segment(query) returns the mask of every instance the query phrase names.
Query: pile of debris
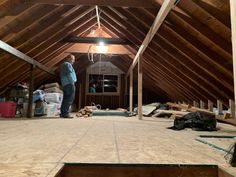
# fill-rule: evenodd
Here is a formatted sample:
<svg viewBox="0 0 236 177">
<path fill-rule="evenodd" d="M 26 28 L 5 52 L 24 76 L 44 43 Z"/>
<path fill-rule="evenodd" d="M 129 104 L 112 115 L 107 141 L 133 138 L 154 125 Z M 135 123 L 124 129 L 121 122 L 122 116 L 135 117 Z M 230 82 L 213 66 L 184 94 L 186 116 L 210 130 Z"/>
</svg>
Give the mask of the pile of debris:
<svg viewBox="0 0 236 177">
<path fill-rule="evenodd" d="M 181 130 L 185 128 L 191 128 L 195 130 L 215 131 L 216 129 L 216 117 L 214 113 L 206 109 L 202 109 L 186 104 L 184 104 L 170 103 L 169 102 L 165 104 L 164 105 L 159 103 L 153 103 L 142 107 L 143 113 L 144 116 L 155 117 L 164 117 L 173 118 L 174 120 L 174 125 L 169 128 L 176 130 Z"/>
<path fill-rule="evenodd" d="M 76 117 L 82 118 L 86 118 L 91 117 L 93 112 L 96 108 L 97 107 L 91 106 L 85 106 L 84 108 L 79 110 L 77 114 L 76 112 Z"/>
</svg>

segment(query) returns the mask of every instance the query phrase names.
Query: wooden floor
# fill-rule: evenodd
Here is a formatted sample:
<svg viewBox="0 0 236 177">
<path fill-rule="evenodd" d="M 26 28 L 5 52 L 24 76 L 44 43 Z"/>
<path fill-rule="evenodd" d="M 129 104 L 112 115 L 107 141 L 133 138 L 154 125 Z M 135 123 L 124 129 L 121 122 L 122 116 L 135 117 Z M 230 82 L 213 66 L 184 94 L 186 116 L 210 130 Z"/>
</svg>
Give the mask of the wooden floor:
<svg viewBox="0 0 236 177">
<path fill-rule="evenodd" d="M 66 162 L 107 163 L 146 163 L 169 164 L 216 164 L 236 176 L 236 169 L 229 166 L 224 158 L 224 152 L 197 141 L 194 139 L 200 135 L 236 135 L 236 128 L 230 125 L 222 124 L 218 124 L 219 131 L 215 132 L 197 132 L 190 129 L 186 129 L 181 131 L 175 131 L 165 128 L 173 125 L 173 120 L 157 118 L 145 118 L 141 121 L 137 120 L 137 117 L 128 118 L 120 117 L 95 117 L 84 119 L 80 118 L 68 119 L 45 119 L 23 120 L 0 120 L 0 177 L 53 177 L 56 173 Z M 233 139 L 204 139 L 222 148 L 227 149 L 232 142 L 236 141 Z"/>
</svg>

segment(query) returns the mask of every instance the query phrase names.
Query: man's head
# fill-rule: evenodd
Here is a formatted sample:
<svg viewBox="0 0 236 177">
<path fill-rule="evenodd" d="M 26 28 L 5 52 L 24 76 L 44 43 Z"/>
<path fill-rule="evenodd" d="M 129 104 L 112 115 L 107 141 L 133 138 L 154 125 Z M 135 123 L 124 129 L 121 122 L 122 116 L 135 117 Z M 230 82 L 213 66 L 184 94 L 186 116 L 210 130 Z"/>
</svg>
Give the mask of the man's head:
<svg viewBox="0 0 236 177">
<path fill-rule="evenodd" d="M 74 64 L 75 60 L 75 56 L 71 54 L 66 57 L 66 61 L 72 64 Z"/>
</svg>

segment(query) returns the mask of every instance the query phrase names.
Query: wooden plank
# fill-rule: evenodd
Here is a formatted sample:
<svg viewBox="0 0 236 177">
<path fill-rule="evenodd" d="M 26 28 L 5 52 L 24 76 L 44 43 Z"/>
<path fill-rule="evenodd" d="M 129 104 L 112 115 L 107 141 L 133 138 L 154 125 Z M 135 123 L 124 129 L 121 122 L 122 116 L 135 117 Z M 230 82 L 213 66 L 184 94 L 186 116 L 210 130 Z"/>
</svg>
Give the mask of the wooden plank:
<svg viewBox="0 0 236 177">
<path fill-rule="evenodd" d="M 216 119 L 225 123 L 230 124 L 236 126 L 236 120 L 234 119 L 224 119 L 222 115 L 218 115 L 217 114 Z"/>
<path fill-rule="evenodd" d="M 96 44 L 91 43 L 85 44 L 81 43 L 79 44 L 75 44 L 71 46 L 71 47 L 66 50 L 66 52 L 71 53 L 76 53 L 87 54 L 89 50 L 90 55 L 91 53 L 98 54 L 100 53 Z M 122 45 L 109 45 L 108 49 L 107 47 L 106 50 L 106 54 L 112 54 L 116 55 L 119 54 L 121 55 L 126 54 L 131 55 L 131 52 L 128 50 Z"/>
<path fill-rule="evenodd" d="M 94 6 L 96 5 L 101 6 L 108 6 L 125 7 L 131 7 L 150 8 L 154 8 L 156 7 L 155 3 L 154 3 L 150 0 L 142 1 L 144 0 L 118 0 L 120 1 L 114 0 L 76 0 L 49 0 L 51 1 L 45 0 L 29 0 L 28 2 L 32 3 L 43 4 L 55 4 L 72 5 L 77 5 Z"/>
<path fill-rule="evenodd" d="M 186 110 L 191 107 L 190 105 L 186 105 L 180 104 L 175 103 L 167 102 L 167 106 L 168 105 L 173 108 L 177 108 L 181 109 Z"/>
<path fill-rule="evenodd" d="M 217 100 L 217 107 L 219 115 L 221 112 L 222 114 L 223 108 L 223 106 L 221 101 L 219 100 Z"/>
<path fill-rule="evenodd" d="M 232 118 L 235 118 L 235 103 L 231 98 L 229 101 L 230 113 Z"/>
<path fill-rule="evenodd" d="M 209 100 L 208 101 L 208 109 L 209 111 L 213 111 L 213 102 Z"/>
<path fill-rule="evenodd" d="M 218 170 L 218 176 L 221 177 L 235 177 L 233 175 L 228 173 L 225 168 L 224 170 L 223 168 L 219 167 Z"/>
<path fill-rule="evenodd" d="M 200 100 L 200 108 L 203 109 L 205 108 L 205 104 L 204 101 Z"/>
<path fill-rule="evenodd" d="M 181 109 L 191 112 L 197 112 L 197 111 L 206 113 L 211 114 L 215 114 L 213 112 L 209 111 L 206 109 L 202 109 L 194 106 L 186 105 L 179 104 L 167 102 L 169 103 L 166 104 L 172 107 Z"/>
<path fill-rule="evenodd" d="M 129 97 L 129 108 L 130 112 L 133 112 L 133 71 L 131 71 L 130 76 L 130 82 Z"/>
<path fill-rule="evenodd" d="M 198 107 L 198 105 L 197 101 L 193 101 L 193 105 L 194 107 Z"/>
<path fill-rule="evenodd" d="M 112 38 L 98 37 L 81 37 L 74 36 L 66 38 L 61 42 L 77 43 L 94 43 L 99 44 L 100 41 L 104 42 L 104 44 L 111 44 L 116 45 L 114 44 L 123 45 L 131 45 L 131 42 L 125 39 L 116 38 Z"/>
<path fill-rule="evenodd" d="M 162 5 L 161 8 L 158 13 L 154 21 L 154 22 L 145 38 L 134 59 L 132 64 L 129 69 L 127 75 L 128 76 L 131 70 L 134 68 L 138 61 L 139 57 L 140 54 L 144 53 L 144 52 L 148 46 L 152 39 L 155 35 L 159 28 L 163 22 L 165 18 L 171 10 L 174 5 L 175 1 L 176 0 L 165 0 Z"/>
<path fill-rule="evenodd" d="M 222 37 L 228 41 L 230 41 L 231 36 L 230 35 L 230 28 L 225 25 L 211 14 L 205 9 L 199 6 L 198 5 L 198 4 L 191 0 L 183 0 L 185 1 L 181 1 L 178 3 L 178 7 L 182 9 L 187 12 L 187 13 L 192 15 L 192 17 L 200 21 L 214 32 Z"/>
<path fill-rule="evenodd" d="M 6 43 L 1 40 L 0 41 L 0 48 L 9 53 L 15 56 L 24 61 L 26 61 L 26 62 L 38 67 L 40 69 L 44 71 L 45 71 L 50 74 L 55 75 L 55 72 L 49 68 L 38 62 L 32 58 L 28 56 L 16 49 Z"/>
<path fill-rule="evenodd" d="M 183 116 L 189 113 L 190 112 L 182 111 L 168 110 L 159 110 L 154 112 L 157 112 L 153 115 L 151 116 L 153 117 L 157 117 L 162 114 L 172 114 L 178 116 Z"/>
<path fill-rule="evenodd" d="M 31 65 L 30 68 L 31 66 L 30 75 L 30 80 L 29 93 L 28 106 L 27 113 L 27 117 L 30 118 L 32 117 L 32 112 L 33 96 L 34 85 L 35 71 L 35 65 Z"/>
<path fill-rule="evenodd" d="M 218 173 L 218 169 L 217 166 L 209 165 L 211 166 L 197 165 L 185 165 L 177 164 L 169 165 L 161 164 L 163 165 L 157 164 L 152 165 L 146 164 L 144 165 L 140 164 L 136 164 L 132 166 L 131 164 L 119 165 L 121 164 L 115 165 L 117 164 L 103 164 L 93 165 L 95 164 L 90 165 L 82 164 L 83 165 L 77 164 L 71 164 L 73 163 L 65 165 L 65 167 L 61 172 L 61 174 L 65 177 L 76 177 L 80 176 L 87 177 L 96 177 L 101 176 L 98 174 L 102 171 L 104 177 L 120 177 L 120 176 L 124 177 L 143 176 L 150 177 L 154 176 L 163 177 L 177 177 L 175 176 L 187 177 L 191 176 L 192 177 L 216 177 Z M 59 175 L 55 177 L 61 177 Z"/>
<path fill-rule="evenodd" d="M 143 115 L 142 111 L 143 113 L 142 108 L 142 102 L 143 104 L 142 98 L 143 94 L 142 96 L 143 92 L 143 69 L 142 62 L 143 58 L 142 60 L 142 55 L 140 56 L 139 54 L 138 65 L 138 116 L 139 120 L 142 120 L 142 113 Z"/>
<path fill-rule="evenodd" d="M 231 34 L 232 38 L 231 36 L 232 44 L 232 51 L 233 65 L 234 81 L 234 100 L 236 100 L 236 1 L 234 0 L 230 0 L 230 7 L 231 23 Z M 235 114 L 234 112 L 234 118 L 235 116 L 236 112 Z M 235 111 L 235 108 L 234 109 Z"/>
<path fill-rule="evenodd" d="M 209 114 L 212 114 L 213 116 L 214 113 L 210 111 L 206 110 L 208 109 L 203 109 L 196 107 L 189 107 L 191 108 L 187 109 L 187 111 L 194 112 L 199 112 L 197 111 L 207 113 Z"/>
</svg>

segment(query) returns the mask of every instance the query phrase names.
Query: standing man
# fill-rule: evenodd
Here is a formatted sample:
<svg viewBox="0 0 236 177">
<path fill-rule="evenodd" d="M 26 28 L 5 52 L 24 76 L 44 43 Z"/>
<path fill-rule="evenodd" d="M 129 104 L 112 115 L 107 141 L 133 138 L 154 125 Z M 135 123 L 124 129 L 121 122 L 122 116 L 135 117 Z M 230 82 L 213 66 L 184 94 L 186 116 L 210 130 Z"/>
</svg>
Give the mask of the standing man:
<svg viewBox="0 0 236 177">
<path fill-rule="evenodd" d="M 72 65 L 74 64 L 75 60 L 75 56 L 71 54 L 65 59 L 65 62 L 61 64 L 60 69 L 60 74 L 61 82 L 63 89 L 63 99 L 61 107 L 61 112 L 60 117 L 65 118 L 73 118 L 73 117 L 69 115 L 69 109 L 73 102 L 75 97 L 75 83 L 77 80 L 76 75 L 74 69 Z"/>
</svg>

